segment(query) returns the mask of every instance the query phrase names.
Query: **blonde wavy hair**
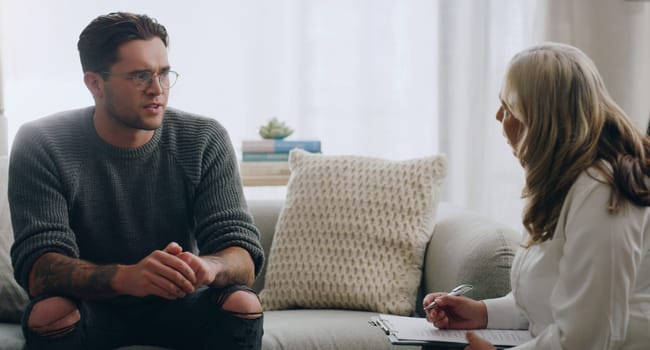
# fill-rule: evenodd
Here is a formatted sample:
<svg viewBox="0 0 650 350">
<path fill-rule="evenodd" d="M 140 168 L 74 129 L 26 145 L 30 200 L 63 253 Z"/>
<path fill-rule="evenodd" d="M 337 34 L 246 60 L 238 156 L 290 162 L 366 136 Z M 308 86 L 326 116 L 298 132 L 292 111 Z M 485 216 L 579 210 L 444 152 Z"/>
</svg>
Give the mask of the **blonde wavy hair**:
<svg viewBox="0 0 650 350">
<path fill-rule="evenodd" d="M 594 165 L 612 189 L 607 209 L 616 212 L 626 200 L 637 205 L 650 206 L 650 194 L 648 186 L 650 143 L 647 137 L 631 123 L 626 114 L 611 98 L 593 62 L 577 48 L 567 45 L 555 43 L 547 43 L 526 50 L 514 56 L 509 66 L 501 92 L 501 98 L 511 112 L 523 125 L 515 152 L 525 170 L 525 185 L 521 196 L 527 200 L 523 216 L 523 223 L 530 235 L 528 246 L 546 241 L 551 238 L 556 227 L 563 202 L 570 188 L 581 173 Z"/>
</svg>

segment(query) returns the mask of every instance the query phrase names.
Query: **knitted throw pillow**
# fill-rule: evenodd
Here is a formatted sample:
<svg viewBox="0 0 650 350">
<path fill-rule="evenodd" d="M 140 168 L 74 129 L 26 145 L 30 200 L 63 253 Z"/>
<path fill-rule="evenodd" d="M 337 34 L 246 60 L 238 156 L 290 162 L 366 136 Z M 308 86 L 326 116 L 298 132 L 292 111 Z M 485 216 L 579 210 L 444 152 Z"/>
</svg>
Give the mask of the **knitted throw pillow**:
<svg viewBox="0 0 650 350">
<path fill-rule="evenodd" d="M 443 155 L 403 161 L 394 161 L 354 156 L 332 156 L 313 154 L 300 150 L 293 150 L 290 155 L 291 176 L 284 205 L 279 217 L 269 256 L 264 288 L 260 294 L 265 310 L 296 308 L 333 308 L 363 310 L 402 315 L 409 315 L 414 311 L 426 245 L 433 231 L 439 191 L 446 172 L 446 160 Z"/>
</svg>

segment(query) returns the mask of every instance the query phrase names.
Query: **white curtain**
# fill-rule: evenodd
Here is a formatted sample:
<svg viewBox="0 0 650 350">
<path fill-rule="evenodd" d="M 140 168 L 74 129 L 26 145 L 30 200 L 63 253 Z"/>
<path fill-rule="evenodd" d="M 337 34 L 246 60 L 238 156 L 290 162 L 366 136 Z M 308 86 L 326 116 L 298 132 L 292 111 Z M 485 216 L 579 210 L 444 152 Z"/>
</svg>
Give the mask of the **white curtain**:
<svg viewBox="0 0 650 350">
<path fill-rule="evenodd" d="M 8 131 L 7 128 L 7 121 L 5 116 L 4 107 L 3 77 L 2 54 L 3 50 L 2 39 L 2 33 L 3 29 L 0 25 L 0 156 L 7 155 L 8 153 L 8 144 L 9 142 L 7 136 Z M 3 2 L 0 2 L 0 21 L 2 21 L 3 6 Z"/>
<path fill-rule="evenodd" d="M 256 128 L 275 115 L 297 130 L 293 138 L 320 138 L 325 154 L 353 154 L 396 159 L 412 158 L 441 152 L 448 155 L 449 169 L 443 199 L 477 211 L 514 227 L 519 227 L 522 203 L 519 197 L 524 175 L 502 136 L 500 126 L 494 119 L 502 75 L 511 55 L 540 39 L 540 28 L 553 21 L 551 0 L 276 0 L 159 2 L 154 0 L 97 2 L 78 0 L 3 0 L 0 27 L 5 86 L 5 105 L 9 120 L 9 141 L 22 123 L 61 110 L 89 105 L 93 102 L 83 83 L 76 45 L 80 30 L 99 14 L 120 10 L 149 14 L 165 25 L 171 34 L 170 62 L 182 76 L 171 92 L 171 105 L 218 119 L 229 131 L 236 148 L 243 139 L 257 138 Z"/>
<path fill-rule="evenodd" d="M 8 153 L 8 146 L 9 142 L 8 139 L 7 121 L 4 110 L 4 96 L 3 89 L 2 66 L 2 47 L 0 44 L 0 156 L 7 155 Z"/>
<path fill-rule="evenodd" d="M 618 1 L 606 0 L 548 0 L 541 9 L 546 19 L 539 28 L 542 37 L 548 40 L 563 42 L 579 47 L 593 59 L 604 79 L 610 93 L 640 129 L 646 130 L 650 116 L 650 2 L 643 0 Z"/>
<path fill-rule="evenodd" d="M 499 127 L 493 121 L 498 104 L 496 95 L 507 63 L 514 53 L 527 46 L 545 41 L 557 41 L 577 46 L 588 54 L 598 67 L 612 96 L 620 104 L 641 130 L 646 131 L 650 111 L 650 3 L 618 0 L 541 0 L 533 1 L 441 1 L 439 19 L 441 39 L 437 50 L 440 54 L 439 67 L 446 72 L 439 76 L 440 97 L 437 106 L 440 151 L 449 155 L 450 175 L 447 181 L 447 197 L 459 204 L 479 211 L 506 223 L 519 227 L 523 202 L 518 199 L 523 185 L 523 171 L 503 141 Z"/>
<path fill-rule="evenodd" d="M 520 198 L 524 173 L 503 138 L 500 124 L 494 119 L 499 105 L 498 93 L 506 66 L 511 56 L 533 42 L 536 1 L 444 1 L 439 3 L 441 12 L 438 20 L 439 26 L 438 33 L 440 40 L 437 50 L 440 58 L 438 64 L 443 73 L 438 82 L 440 87 L 439 102 L 437 106 L 440 151 L 448 155 L 449 165 L 449 174 L 446 185 L 447 195 L 454 203 L 476 210 L 515 227 L 519 227 L 523 203 Z"/>
</svg>

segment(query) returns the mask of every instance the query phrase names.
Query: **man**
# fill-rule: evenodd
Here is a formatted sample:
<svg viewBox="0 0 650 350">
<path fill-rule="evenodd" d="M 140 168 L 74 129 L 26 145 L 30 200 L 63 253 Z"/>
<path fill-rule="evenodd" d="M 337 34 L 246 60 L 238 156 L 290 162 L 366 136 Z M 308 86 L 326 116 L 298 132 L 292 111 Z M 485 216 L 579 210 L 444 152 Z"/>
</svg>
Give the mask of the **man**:
<svg viewBox="0 0 650 350">
<path fill-rule="evenodd" d="M 12 148 L 10 166 L 9 195 L 15 238 L 11 253 L 16 278 L 32 297 L 22 321 L 28 349 L 111 349 L 124 345 L 147 344 L 179 349 L 260 349 L 262 333 L 262 306 L 250 287 L 264 260 L 258 233 L 247 210 L 231 143 L 225 129 L 218 122 L 166 107 L 170 90 L 178 75 L 170 68 L 167 54 L 168 36 L 165 28 L 149 16 L 124 13 L 112 13 L 93 20 L 81 33 L 78 44 L 85 82 L 95 101 L 94 107 L 60 113 L 25 125 L 19 130 Z"/>
</svg>

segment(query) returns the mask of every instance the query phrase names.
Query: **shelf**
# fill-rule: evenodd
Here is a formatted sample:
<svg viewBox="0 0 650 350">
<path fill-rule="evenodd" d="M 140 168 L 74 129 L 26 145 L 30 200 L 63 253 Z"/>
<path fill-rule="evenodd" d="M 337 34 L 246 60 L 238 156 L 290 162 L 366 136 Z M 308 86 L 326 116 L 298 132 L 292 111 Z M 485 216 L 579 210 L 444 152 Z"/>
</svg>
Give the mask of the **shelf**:
<svg viewBox="0 0 650 350">
<path fill-rule="evenodd" d="M 243 186 L 286 186 L 288 182 L 290 175 L 261 175 L 259 176 L 242 176 L 242 180 Z"/>
</svg>

